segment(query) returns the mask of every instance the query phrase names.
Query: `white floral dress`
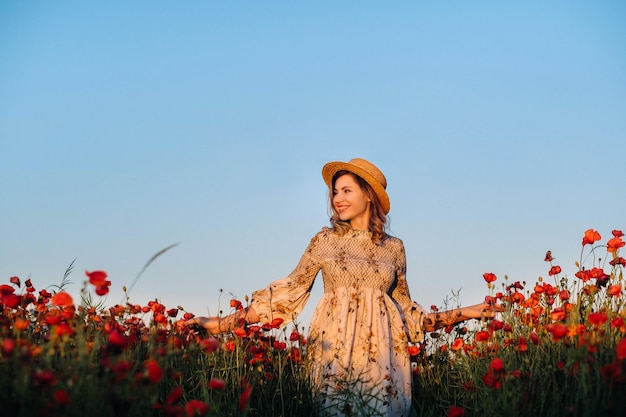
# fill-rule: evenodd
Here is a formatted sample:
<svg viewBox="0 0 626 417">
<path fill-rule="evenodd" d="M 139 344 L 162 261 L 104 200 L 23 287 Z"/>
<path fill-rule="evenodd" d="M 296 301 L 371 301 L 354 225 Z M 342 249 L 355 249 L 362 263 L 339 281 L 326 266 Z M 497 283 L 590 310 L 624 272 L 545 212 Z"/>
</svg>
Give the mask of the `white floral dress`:
<svg viewBox="0 0 626 417">
<path fill-rule="evenodd" d="M 423 338 L 424 309 L 411 300 L 405 276 L 406 262 L 404 247 L 400 238 L 388 237 L 378 245 L 372 242 L 370 232 L 354 230 L 340 236 L 327 227 L 314 236 L 294 271 L 287 277 L 274 282 L 264 289 L 253 293 L 251 304 L 263 322 L 281 318 L 287 323 L 293 320 L 302 310 L 309 296 L 315 278 L 321 269 L 325 291 L 312 317 L 309 330 L 308 359 L 312 367 L 310 376 L 315 398 L 321 415 L 328 416 L 357 415 L 408 416 L 411 405 L 411 365 L 407 349 L 409 340 L 416 342 Z"/>
</svg>

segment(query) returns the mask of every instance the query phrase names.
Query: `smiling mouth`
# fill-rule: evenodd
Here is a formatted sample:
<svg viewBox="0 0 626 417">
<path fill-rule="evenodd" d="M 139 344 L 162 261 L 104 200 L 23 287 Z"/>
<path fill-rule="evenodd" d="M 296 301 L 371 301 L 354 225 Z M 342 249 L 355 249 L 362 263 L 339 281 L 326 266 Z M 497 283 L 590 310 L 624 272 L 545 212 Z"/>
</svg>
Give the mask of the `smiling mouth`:
<svg viewBox="0 0 626 417">
<path fill-rule="evenodd" d="M 339 206 L 341 207 L 337 207 L 337 209 L 338 213 L 342 213 L 348 209 L 348 207 L 346 206 Z"/>
</svg>

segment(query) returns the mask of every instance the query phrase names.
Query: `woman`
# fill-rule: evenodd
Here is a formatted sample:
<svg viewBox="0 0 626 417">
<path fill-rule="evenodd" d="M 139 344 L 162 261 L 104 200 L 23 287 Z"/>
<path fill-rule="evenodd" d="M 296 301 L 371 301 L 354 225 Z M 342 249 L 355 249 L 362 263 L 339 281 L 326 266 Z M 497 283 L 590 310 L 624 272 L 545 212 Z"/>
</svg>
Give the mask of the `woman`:
<svg viewBox="0 0 626 417">
<path fill-rule="evenodd" d="M 283 318 L 284 324 L 293 320 L 302 310 L 308 298 L 315 278 L 321 269 L 325 292 L 311 319 L 307 349 L 315 400 L 321 415 L 366 415 L 409 416 L 411 404 L 411 364 L 407 349 L 408 343 L 421 341 L 425 332 L 473 318 L 483 317 L 490 306 L 479 304 L 437 314 L 428 312 L 411 300 L 405 275 L 406 267 L 405 253 L 402 241 L 385 233 L 386 217 L 390 209 L 390 202 L 386 190 L 386 178 L 378 168 L 364 159 L 357 158 L 347 162 L 330 162 L 322 168 L 322 177 L 330 189 L 331 227 L 325 227 L 313 237 L 294 271 L 287 277 L 271 283 L 267 288 L 254 292 L 249 308 L 225 317 L 195 317 L 185 324 L 200 324 L 213 334 L 230 331 L 241 323 L 271 322 L 274 318 Z"/>
</svg>

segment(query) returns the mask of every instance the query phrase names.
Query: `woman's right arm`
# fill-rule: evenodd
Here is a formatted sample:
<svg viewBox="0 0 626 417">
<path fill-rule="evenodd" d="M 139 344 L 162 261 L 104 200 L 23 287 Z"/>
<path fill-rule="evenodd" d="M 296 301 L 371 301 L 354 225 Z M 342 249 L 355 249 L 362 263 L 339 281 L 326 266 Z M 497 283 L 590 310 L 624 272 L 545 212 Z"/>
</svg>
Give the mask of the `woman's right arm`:
<svg viewBox="0 0 626 417">
<path fill-rule="evenodd" d="M 244 324 L 250 324 L 259 322 L 259 317 L 252 307 L 248 307 L 224 317 L 213 316 L 211 317 L 200 316 L 181 322 L 183 326 L 199 325 L 203 327 L 211 334 L 215 335 L 231 331 L 236 327 L 242 326 Z"/>
</svg>

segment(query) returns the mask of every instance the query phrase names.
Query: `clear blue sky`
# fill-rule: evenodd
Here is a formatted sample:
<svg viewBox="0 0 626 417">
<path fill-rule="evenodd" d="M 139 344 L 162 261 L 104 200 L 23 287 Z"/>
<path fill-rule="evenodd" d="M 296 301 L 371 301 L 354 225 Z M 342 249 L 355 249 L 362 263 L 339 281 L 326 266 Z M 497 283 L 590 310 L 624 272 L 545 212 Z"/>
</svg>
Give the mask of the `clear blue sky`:
<svg viewBox="0 0 626 417">
<path fill-rule="evenodd" d="M 276 2 L 146 1 L 119 2 L 9 1 L 0 2 L 0 278 L 31 278 L 37 289 L 59 283 L 67 266 L 76 258 L 70 291 L 78 295 L 86 270 L 106 269 L 113 283 L 108 305 L 122 301 L 122 285 L 129 285 L 151 256 L 172 243 L 180 244 L 153 262 L 130 293 L 131 302 L 143 304 L 152 299 L 199 314 L 216 313 L 220 288 L 224 290 L 221 307 L 227 307 L 231 293 L 240 298 L 291 272 L 311 237 L 328 222 L 325 186 L 319 173 L 324 162 L 363 157 L 375 162 L 387 175 L 391 202 L 391 233 L 405 241 L 412 298 L 425 305 L 438 304 L 459 288 L 463 304 L 480 301 L 486 293 L 483 272 L 532 283 L 549 269 L 542 259 L 549 248 L 567 275 L 573 276 L 584 230 L 595 227 L 606 238 L 613 229 L 626 229 L 626 5 L 621 1 Z M 322 290 L 319 279 L 306 311 L 310 314 Z"/>
</svg>

